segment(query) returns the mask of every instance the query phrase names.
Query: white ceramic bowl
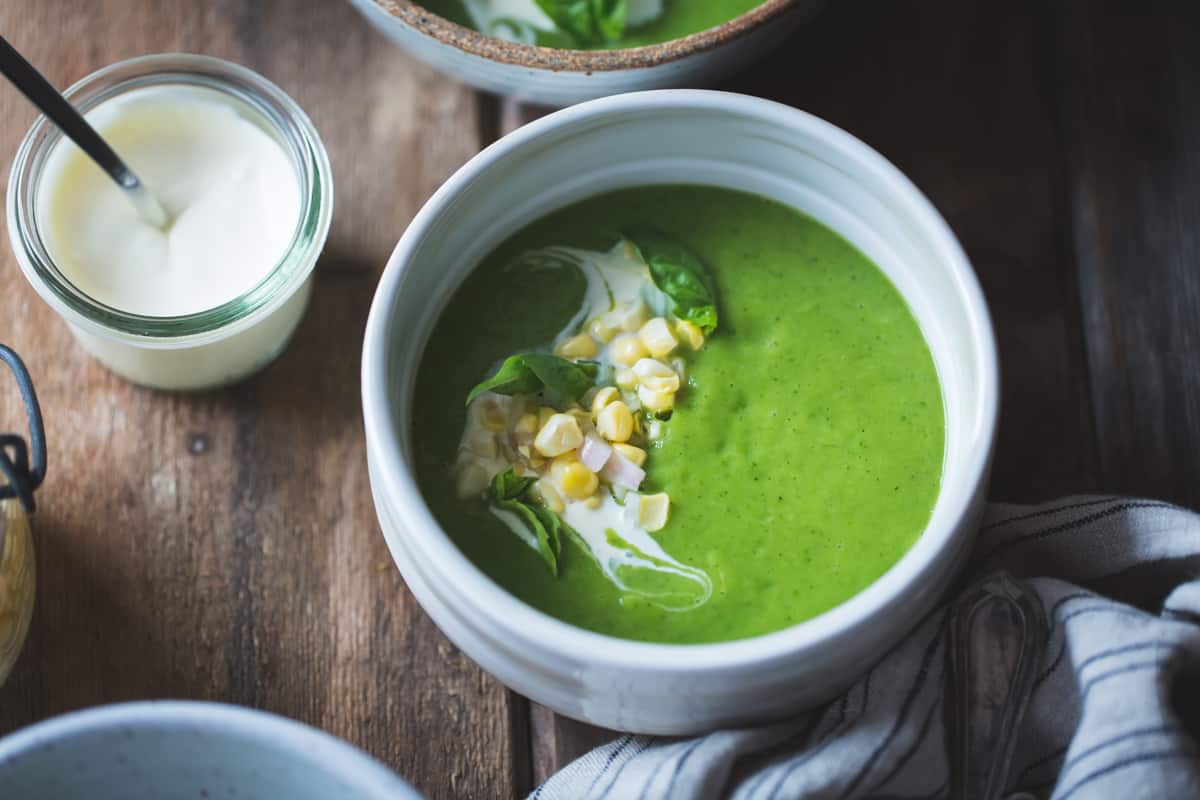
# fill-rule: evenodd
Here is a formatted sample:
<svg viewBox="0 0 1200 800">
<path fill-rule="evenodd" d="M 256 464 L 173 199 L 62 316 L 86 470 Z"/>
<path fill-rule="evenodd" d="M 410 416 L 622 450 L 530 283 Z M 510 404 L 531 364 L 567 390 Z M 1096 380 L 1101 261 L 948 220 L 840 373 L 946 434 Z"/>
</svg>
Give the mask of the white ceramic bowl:
<svg viewBox="0 0 1200 800">
<path fill-rule="evenodd" d="M 766 0 L 759 6 L 722 25 L 658 45 L 614 50 L 584 51 L 561 50 L 511 43 L 454 24 L 410 0 L 351 0 L 373 26 L 416 57 L 455 78 L 481 89 L 544 105 L 563 106 L 608 95 L 641 90 L 703 86 L 737 71 L 783 42 L 795 28 L 815 15 L 826 0 Z"/>
<path fill-rule="evenodd" d="M 53 798 L 57 800 L 128 800 L 133 797 L 160 800 L 247 798 L 286 798 L 290 800 L 417 800 L 421 795 L 370 756 L 329 735 L 283 717 L 233 706 L 210 703 L 166 701 L 120 704 L 68 714 L 25 728 L 0 740 L 0 796 L 7 798 Z"/>
<path fill-rule="evenodd" d="M 631 94 L 598 100 L 555 113 L 512 133 L 475 157 L 440 188 L 405 231 L 382 277 L 369 317 L 363 357 L 363 396 L 371 483 L 384 535 L 396 562 L 417 599 L 446 634 L 484 668 L 521 693 L 568 716 L 623 730 L 677 734 L 777 717 L 830 698 L 861 674 L 933 606 L 964 557 L 975 532 L 990 462 L 997 411 L 998 375 L 992 328 L 979 286 L 959 243 L 930 203 L 894 166 L 853 136 L 804 112 L 751 97 L 713 92 L 682 90 Z M 531 608 L 492 582 L 461 553 L 435 521 L 413 481 L 410 420 L 415 373 L 429 333 L 446 300 L 474 265 L 506 236 L 554 209 L 606 190 L 655 183 L 706 183 L 747 190 L 798 208 L 839 232 L 877 263 L 907 299 L 931 348 L 942 385 L 947 424 L 943 483 L 929 525 L 911 550 L 881 578 L 853 598 L 820 616 L 777 633 L 727 643 L 685 646 L 626 641 L 579 629 Z"/>
</svg>

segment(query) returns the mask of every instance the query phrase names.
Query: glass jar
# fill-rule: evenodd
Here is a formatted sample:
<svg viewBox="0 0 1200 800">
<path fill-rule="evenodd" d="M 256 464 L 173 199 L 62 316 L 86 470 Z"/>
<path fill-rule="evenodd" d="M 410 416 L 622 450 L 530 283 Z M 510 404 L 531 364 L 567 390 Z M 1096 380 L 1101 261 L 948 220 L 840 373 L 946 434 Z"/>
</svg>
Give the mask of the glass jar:
<svg viewBox="0 0 1200 800">
<path fill-rule="evenodd" d="M 9 235 L 20 266 L 35 290 L 64 319 L 84 349 L 119 375 L 140 384 L 161 389 L 203 389 L 236 381 L 262 368 L 282 351 L 306 309 L 313 270 L 327 236 L 334 206 L 331 170 L 321 138 L 306 115 L 283 91 L 259 75 L 239 65 L 209 57 L 183 54 L 164 54 L 136 58 L 104 68 L 79 81 L 63 94 L 83 113 L 126 93 L 149 87 L 178 86 L 214 90 L 276 141 L 294 166 L 301 190 L 301 212 L 287 251 L 270 272 L 250 290 L 214 308 L 178 316 L 151 316 L 129 313 L 100 302 L 78 289 L 53 262 L 43 234 L 39 193 L 49 157 L 64 137 L 45 117 L 39 117 L 20 146 L 12 169 L 6 202 Z"/>
<path fill-rule="evenodd" d="M 29 516 L 35 508 L 34 493 L 46 475 L 46 445 L 40 409 L 30 376 L 19 356 L 5 345 L 0 344 L 0 360 L 13 372 L 28 418 L 30 436 L 28 443 L 17 434 L 0 434 L 0 685 L 4 682 L 16 661 L 25 640 L 33 614 L 36 580 L 35 559 Z"/>
</svg>

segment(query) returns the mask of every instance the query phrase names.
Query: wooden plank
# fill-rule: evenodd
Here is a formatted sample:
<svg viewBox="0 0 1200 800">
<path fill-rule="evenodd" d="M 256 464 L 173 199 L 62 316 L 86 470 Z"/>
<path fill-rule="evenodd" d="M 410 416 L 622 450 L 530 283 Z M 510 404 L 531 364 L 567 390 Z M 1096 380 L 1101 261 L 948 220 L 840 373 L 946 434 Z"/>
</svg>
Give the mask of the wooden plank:
<svg viewBox="0 0 1200 800">
<path fill-rule="evenodd" d="M 985 5 L 936 0 L 918 4 L 839 0 L 765 61 L 719 88 L 771 98 L 812 112 L 852 132 L 893 160 L 935 203 L 961 239 L 981 279 L 994 318 L 1003 366 L 1002 418 L 990 495 L 996 500 L 1031 501 L 1098 488 L 1083 340 L 1053 94 L 1052 21 L 1042 4 L 1031 1 L 1006 5 L 1002 14 Z M 596 730 L 562 718 L 550 721 L 536 707 L 532 714 L 534 775 L 546 776 L 605 737 Z M 502 112 L 502 129 L 544 114 L 546 109 L 520 109 L 509 104 Z"/>
<path fill-rule="evenodd" d="M 1060 87 L 1065 150 L 1072 180 L 1071 208 L 1104 489 L 1168 499 L 1195 507 L 1200 505 L 1200 337 L 1200 136 L 1200 8 L 1197 4 L 1059 3 Z"/>
<path fill-rule="evenodd" d="M 9 0 L 0 5 L 0 29 L 62 86 L 107 63 L 147 52 L 182 50 L 209 53 L 244 63 L 278 82 L 309 111 L 329 147 L 336 179 L 337 213 L 309 312 L 287 354 L 258 377 L 228 390 L 194 395 L 166 395 L 131 387 L 89 360 L 23 279 L 6 245 L 0 253 L 0 337 L 24 355 L 37 381 L 48 424 L 50 469 L 35 522 L 40 574 L 38 605 L 27 650 L 0 696 L 0 734 L 69 709 L 134 698 L 178 697 L 226 700 L 279 712 L 315 724 L 369 750 L 432 796 L 489 798 L 509 795 L 527 779 L 524 706 L 449 644 L 408 595 L 378 531 L 367 484 L 358 384 L 361 333 L 379 270 L 407 221 L 439 183 L 478 149 L 480 127 L 475 96 L 402 55 L 361 21 L 347 3 L 243 0 L 197 3 L 122 0 L 57 2 Z M 0 85 L 0 152 L 11 155 L 35 114 L 13 90 Z M 14 391 L 0 392 L 0 430 L 20 425 Z"/>
</svg>

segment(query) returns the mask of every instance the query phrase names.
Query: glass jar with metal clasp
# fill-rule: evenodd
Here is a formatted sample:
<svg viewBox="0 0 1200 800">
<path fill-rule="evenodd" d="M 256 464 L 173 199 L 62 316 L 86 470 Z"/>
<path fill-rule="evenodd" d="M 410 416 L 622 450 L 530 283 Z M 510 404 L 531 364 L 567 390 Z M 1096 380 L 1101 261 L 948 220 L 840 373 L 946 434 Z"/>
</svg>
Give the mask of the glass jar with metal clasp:
<svg viewBox="0 0 1200 800">
<path fill-rule="evenodd" d="M 13 372 L 29 422 L 29 442 L 17 434 L 0 434 L 0 685 L 4 682 L 16 661 L 27 634 L 33 611 L 36 575 L 30 516 L 35 507 L 33 492 L 45 478 L 46 460 L 45 436 L 40 410 L 29 373 L 16 353 L 0 343 L 0 359 Z"/>
</svg>

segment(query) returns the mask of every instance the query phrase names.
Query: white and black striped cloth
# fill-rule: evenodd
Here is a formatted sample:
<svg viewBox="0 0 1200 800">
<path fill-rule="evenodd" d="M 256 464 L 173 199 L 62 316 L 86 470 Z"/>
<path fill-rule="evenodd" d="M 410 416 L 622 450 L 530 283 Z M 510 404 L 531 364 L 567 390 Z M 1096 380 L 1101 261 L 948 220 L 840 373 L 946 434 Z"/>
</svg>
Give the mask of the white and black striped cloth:
<svg viewBox="0 0 1200 800">
<path fill-rule="evenodd" d="M 1087 798 L 1200 798 L 1200 515 L 1168 503 L 1113 497 L 1073 497 L 1040 506 L 991 505 L 975 547 L 970 570 L 975 577 L 1006 569 L 1038 594 L 1049 631 L 1030 702 L 1020 725 L 1007 781 L 1007 795 L 1076 800 Z M 689 740 L 627 735 L 576 760 L 532 793 L 539 800 L 733 797 L 739 800 L 778 800 L 786 798 L 944 798 L 950 793 L 944 716 L 946 608 L 931 613 L 905 640 L 836 702 L 796 719 L 756 729 L 722 731 Z"/>
</svg>

